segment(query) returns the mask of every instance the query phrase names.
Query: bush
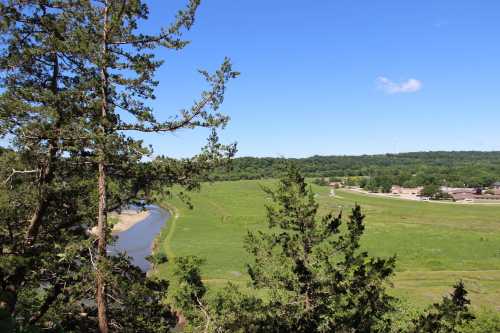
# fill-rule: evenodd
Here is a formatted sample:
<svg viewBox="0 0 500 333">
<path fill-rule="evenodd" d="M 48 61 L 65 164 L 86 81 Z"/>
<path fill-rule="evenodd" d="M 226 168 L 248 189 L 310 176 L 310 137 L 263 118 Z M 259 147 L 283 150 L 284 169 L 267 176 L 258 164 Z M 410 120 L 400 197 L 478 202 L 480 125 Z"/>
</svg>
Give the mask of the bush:
<svg viewBox="0 0 500 333">
<path fill-rule="evenodd" d="M 476 319 L 472 322 L 465 326 L 462 333 L 475 333 L 479 332 L 484 333 L 493 333 L 500 332 L 500 313 L 490 309 L 482 309 L 476 313 Z"/>
</svg>

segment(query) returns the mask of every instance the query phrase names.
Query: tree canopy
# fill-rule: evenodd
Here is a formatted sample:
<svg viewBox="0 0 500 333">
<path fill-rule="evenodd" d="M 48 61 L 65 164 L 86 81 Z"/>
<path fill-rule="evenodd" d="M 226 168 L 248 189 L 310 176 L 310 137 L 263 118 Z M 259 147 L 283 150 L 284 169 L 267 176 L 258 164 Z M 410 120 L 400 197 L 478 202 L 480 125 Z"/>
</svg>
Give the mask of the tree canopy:
<svg viewBox="0 0 500 333">
<path fill-rule="evenodd" d="M 288 162 L 294 162 L 306 177 L 328 177 L 332 179 L 343 179 L 352 185 L 359 185 L 366 178 L 374 179 L 376 189 L 387 188 L 387 184 L 414 187 L 435 184 L 453 187 L 489 187 L 496 181 L 500 181 L 500 152 L 477 152 L 473 151 L 453 152 L 438 152 L 424 152 L 393 154 L 351 156 L 314 156 L 306 158 L 298 158 L 242 157 L 234 159 L 232 171 L 220 170 L 213 175 L 213 179 L 225 180 L 273 178 L 279 177 L 281 168 Z"/>
</svg>

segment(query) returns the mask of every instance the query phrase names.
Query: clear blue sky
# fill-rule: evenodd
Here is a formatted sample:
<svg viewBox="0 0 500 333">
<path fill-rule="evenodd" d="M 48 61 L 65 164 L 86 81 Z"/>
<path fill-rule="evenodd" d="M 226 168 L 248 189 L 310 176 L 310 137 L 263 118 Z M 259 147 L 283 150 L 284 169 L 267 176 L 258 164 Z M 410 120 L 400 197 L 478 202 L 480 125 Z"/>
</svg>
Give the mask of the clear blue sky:
<svg viewBox="0 0 500 333">
<path fill-rule="evenodd" d="M 330 0 L 301 1 L 267 0 L 238 1 L 234 0 L 202 0 L 195 27 L 185 36 L 193 42 L 181 52 L 162 51 L 157 54 L 167 61 L 157 75 L 161 83 L 157 90 L 157 99 L 153 104 L 160 119 L 164 119 L 178 109 L 189 105 L 204 86 L 203 81 L 196 72 L 197 68 L 215 69 L 225 55 L 230 57 L 241 76 L 229 85 L 222 111 L 230 115 L 233 120 L 221 136 L 225 142 L 238 141 L 239 156 L 278 156 L 297 157 L 315 155 L 380 153 L 434 150 L 500 150 L 500 0 L 422 0 L 418 1 L 382 0 L 378 1 Z M 156 153 L 176 157 L 191 156 L 197 152 L 207 133 L 203 131 L 185 131 L 174 135 L 160 136 L 148 135 L 143 138 L 153 145 Z M 184 1 L 149 0 L 152 20 L 144 24 L 144 29 L 152 30 L 167 24 Z"/>
</svg>

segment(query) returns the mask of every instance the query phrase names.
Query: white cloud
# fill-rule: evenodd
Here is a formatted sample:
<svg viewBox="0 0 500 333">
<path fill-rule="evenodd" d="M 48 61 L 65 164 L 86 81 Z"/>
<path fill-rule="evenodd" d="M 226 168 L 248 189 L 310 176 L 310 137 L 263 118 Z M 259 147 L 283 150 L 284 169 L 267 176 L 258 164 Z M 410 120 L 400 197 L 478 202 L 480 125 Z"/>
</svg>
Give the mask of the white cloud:
<svg viewBox="0 0 500 333">
<path fill-rule="evenodd" d="M 422 82 L 416 79 L 411 78 L 406 81 L 399 83 L 394 82 L 387 78 L 382 76 L 377 78 L 377 84 L 378 88 L 388 94 L 409 93 L 413 93 L 421 90 L 422 86 Z"/>
<path fill-rule="evenodd" d="M 446 26 L 450 24 L 449 23 L 448 21 L 443 19 L 440 19 L 438 20 L 433 24 L 435 28 L 439 28 L 438 29 Z"/>
</svg>

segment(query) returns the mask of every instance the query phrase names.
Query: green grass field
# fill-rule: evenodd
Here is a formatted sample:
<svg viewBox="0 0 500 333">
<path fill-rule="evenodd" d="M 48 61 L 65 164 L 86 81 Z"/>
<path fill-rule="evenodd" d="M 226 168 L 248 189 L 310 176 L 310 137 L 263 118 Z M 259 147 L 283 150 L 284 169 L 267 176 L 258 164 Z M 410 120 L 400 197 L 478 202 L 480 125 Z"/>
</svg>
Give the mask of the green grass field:
<svg viewBox="0 0 500 333">
<path fill-rule="evenodd" d="M 393 293 L 400 296 L 406 296 L 416 305 L 424 305 L 438 299 L 449 291 L 451 286 L 459 279 L 463 279 L 468 287 L 474 305 L 500 309 L 500 205 L 469 205 L 410 201 L 372 196 L 338 190 L 335 198 L 329 197 L 329 188 L 313 186 L 322 212 L 343 210 L 346 214 L 355 203 L 360 204 L 366 215 L 366 231 L 363 241 L 364 246 L 372 255 L 383 256 L 397 255 L 397 274 L 393 280 L 394 286 Z M 176 213 L 159 237 L 157 250 L 165 252 L 170 256 L 196 255 L 207 260 L 202 270 L 205 282 L 212 287 L 217 287 L 229 280 L 243 285 L 247 278 L 245 264 L 250 259 L 243 247 L 243 239 L 248 231 L 266 227 L 264 206 L 267 200 L 260 185 L 272 186 L 274 180 L 261 181 L 240 181 L 205 184 L 200 192 L 190 194 L 195 208 L 191 210 L 177 199 L 166 199 L 160 203 L 168 207 Z M 157 272 L 163 276 L 168 276 L 167 266 L 161 266 Z"/>
</svg>

